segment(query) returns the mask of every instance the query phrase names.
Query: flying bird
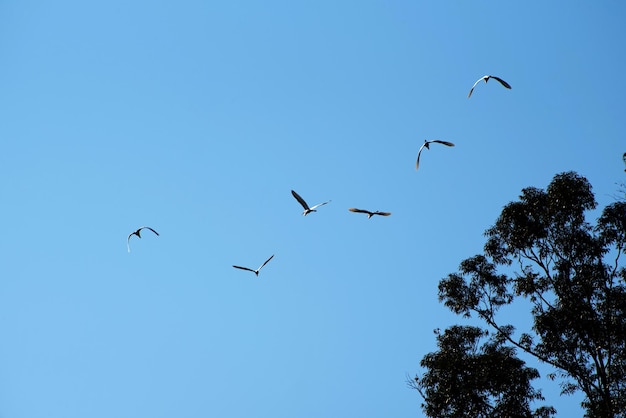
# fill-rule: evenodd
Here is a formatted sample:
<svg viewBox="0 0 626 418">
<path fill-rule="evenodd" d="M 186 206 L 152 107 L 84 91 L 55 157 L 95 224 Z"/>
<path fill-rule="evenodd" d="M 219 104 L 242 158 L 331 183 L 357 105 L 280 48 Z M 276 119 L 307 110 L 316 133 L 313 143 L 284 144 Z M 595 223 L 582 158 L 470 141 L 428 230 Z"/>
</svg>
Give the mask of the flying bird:
<svg viewBox="0 0 626 418">
<path fill-rule="evenodd" d="M 623 156 L 623 160 L 626 165 L 626 153 L 624 153 Z M 624 171 L 626 172 L 626 168 Z"/>
<path fill-rule="evenodd" d="M 301 204 L 304 209 L 303 214 L 303 216 L 305 216 L 312 212 L 316 212 L 315 208 L 325 205 L 330 202 L 330 200 L 326 202 L 318 204 L 310 208 L 309 208 L 308 204 L 304 201 L 304 199 L 293 190 L 291 190 L 291 192 L 295 199 Z"/>
<path fill-rule="evenodd" d="M 423 145 L 420 147 L 417 158 L 416 165 L 416 171 L 419 167 L 420 157 L 421 153 L 424 148 L 430 149 L 429 145 L 431 144 L 429 143 L 437 143 L 445 145 L 451 147 L 456 146 L 452 143 L 447 141 L 438 140 L 434 140 L 428 141 L 425 140 Z"/>
<path fill-rule="evenodd" d="M 349 208 L 348 210 L 352 212 L 359 213 L 363 213 L 367 214 L 369 220 L 373 215 L 388 216 L 392 214 L 389 212 L 385 212 L 377 211 L 373 212 L 366 210 L 354 208 Z"/>
<path fill-rule="evenodd" d="M 245 267 L 244 267 L 233 265 L 234 268 L 250 271 L 255 273 L 256 277 L 257 275 L 258 277 L 259 271 L 275 256 L 273 255 L 267 259 L 259 268 L 255 270 Z"/>
<path fill-rule="evenodd" d="M 144 226 L 145 227 L 140 227 L 140 228 L 128 235 L 127 242 L 128 253 L 129 251 L 130 253 L 130 246 L 129 241 L 130 243 L 130 238 L 134 235 L 135 235 L 139 238 L 141 238 L 141 236 L 140 234 L 142 229 L 147 229 L 151 231 L 158 236 L 159 236 L 159 233 L 150 227 Z"/>
<path fill-rule="evenodd" d="M 486 84 L 490 78 L 492 78 L 498 81 L 503 86 L 508 89 L 511 89 L 511 87 L 507 82 L 502 79 L 498 77 L 489 75 L 485 75 L 475 82 L 468 95 L 468 98 L 470 98 L 472 94 L 474 89 L 479 82 L 483 80 L 484 80 Z"/>
</svg>

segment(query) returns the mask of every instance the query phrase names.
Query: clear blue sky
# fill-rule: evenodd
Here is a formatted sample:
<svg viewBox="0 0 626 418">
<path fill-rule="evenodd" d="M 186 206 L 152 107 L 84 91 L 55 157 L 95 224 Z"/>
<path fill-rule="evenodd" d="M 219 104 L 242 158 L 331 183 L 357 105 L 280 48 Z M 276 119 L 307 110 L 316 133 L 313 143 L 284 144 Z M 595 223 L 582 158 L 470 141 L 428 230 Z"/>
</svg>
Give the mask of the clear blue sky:
<svg viewBox="0 0 626 418">
<path fill-rule="evenodd" d="M 419 372 L 419 360 L 436 346 L 432 330 L 463 322 L 437 302 L 437 284 L 464 259 L 482 251 L 484 230 L 492 225 L 505 203 L 515 200 L 524 186 L 545 187 L 556 173 L 573 170 L 590 179 L 601 206 L 613 201 L 618 182 L 624 182 L 626 67 L 626 5 L 616 1 L 499 2 L 349 1 L 58 1 L 0 0 L 0 170 L 3 222 L 0 237 L 0 418 L 174 417 L 421 417 L 420 397 L 405 386 L 405 375 Z M 582 416 L 576 398 L 558 399 L 555 384 L 541 383 L 560 416 Z M 298 192 L 312 205 L 332 198 L 332 202 L 305 218 L 289 190 Z M 454 141 L 454 149 L 435 144 L 423 153 L 419 172 L 414 167 L 417 151 L 426 138 Z M 486 74 L 500 76 L 513 86 L 507 91 L 494 80 L 478 85 L 471 99 L 466 96 L 474 81 Z M 145 224 L 161 233 L 132 239 L 132 253 L 126 251 L 126 235 Z M 347 211 L 351 207 L 393 212 L 391 217 L 370 219 Z M 258 275 L 232 268 L 233 263 L 255 268 L 273 253 L 275 257 Z"/>
</svg>

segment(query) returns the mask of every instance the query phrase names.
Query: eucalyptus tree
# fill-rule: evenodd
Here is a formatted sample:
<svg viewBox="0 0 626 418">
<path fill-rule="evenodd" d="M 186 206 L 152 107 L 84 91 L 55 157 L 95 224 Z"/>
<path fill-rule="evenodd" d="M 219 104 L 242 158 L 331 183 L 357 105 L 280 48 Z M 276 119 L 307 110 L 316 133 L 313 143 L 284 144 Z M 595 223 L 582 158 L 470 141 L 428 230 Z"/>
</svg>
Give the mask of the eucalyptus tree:
<svg viewBox="0 0 626 418">
<path fill-rule="evenodd" d="M 626 272 L 622 258 L 626 245 L 626 202 L 618 201 L 605 207 L 593 226 L 587 220 L 597 205 L 590 183 L 584 177 L 572 172 L 557 174 L 545 190 L 532 187 L 524 188 L 518 200 L 507 204 L 493 226 L 486 231 L 486 242 L 483 253 L 462 261 L 458 271 L 439 282 L 439 300 L 453 312 L 464 317 L 472 317 L 484 323 L 492 338 L 479 349 L 484 352 L 490 345 L 508 349 L 511 356 L 521 351 L 546 364 L 552 371 L 546 376 L 560 383 L 563 395 L 581 391 L 585 398 L 581 405 L 588 417 L 626 417 Z M 420 364 L 428 371 L 412 383 L 424 397 L 423 407 L 428 416 L 461 416 L 450 414 L 430 414 L 430 410 L 442 410 L 444 402 L 460 403 L 468 397 L 488 393 L 486 411 L 499 405 L 498 399 L 506 394 L 506 385 L 487 390 L 476 383 L 477 373 L 485 373 L 495 378 L 522 370 L 521 365 L 500 369 L 496 361 L 483 363 L 476 371 L 465 362 L 451 361 L 436 364 L 431 361 L 445 354 L 459 361 L 473 352 L 466 344 L 451 350 L 440 341 L 438 352 L 428 354 Z M 502 308 L 525 300 L 530 306 L 528 317 L 533 325 L 518 332 L 513 324 L 502 320 L 499 312 Z M 517 398 L 539 399 L 541 394 L 521 385 L 518 389 Z M 455 387 L 445 379 L 437 378 L 438 368 L 447 368 L 456 375 Z M 550 407 L 524 411 L 535 415 L 550 414 Z"/>
</svg>

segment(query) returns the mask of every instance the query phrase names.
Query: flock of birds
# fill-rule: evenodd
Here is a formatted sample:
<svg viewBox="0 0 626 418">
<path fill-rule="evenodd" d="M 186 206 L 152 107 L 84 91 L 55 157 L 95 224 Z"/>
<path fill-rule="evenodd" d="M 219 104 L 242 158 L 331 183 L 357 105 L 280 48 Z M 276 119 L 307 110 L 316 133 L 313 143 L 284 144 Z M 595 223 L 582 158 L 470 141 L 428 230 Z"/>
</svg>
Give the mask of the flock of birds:
<svg viewBox="0 0 626 418">
<path fill-rule="evenodd" d="M 302 215 L 305 216 L 313 212 L 317 212 L 316 209 L 331 202 L 331 200 L 309 207 L 306 201 L 295 191 L 291 189 L 291 193 L 304 209 Z M 421 154 L 424 148 L 430 149 L 430 144 L 435 143 L 444 145 L 450 147 L 455 147 L 454 143 L 448 141 L 438 140 L 425 140 L 418 152 L 416 163 L 416 171 L 419 167 Z M 470 98 L 476 86 L 483 80 L 486 84 L 491 77 L 496 80 L 507 89 L 511 89 L 511 86 L 505 81 L 498 77 L 490 75 L 485 75 L 476 81 L 470 90 L 468 96 Z M 349 212 L 366 214 L 369 219 L 376 215 L 381 216 L 390 216 L 391 212 L 371 211 L 363 209 L 353 208 L 349 208 Z M 152 232 L 157 236 L 159 236 L 158 232 L 152 228 L 147 226 L 142 226 L 135 231 L 129 234 L 127 240 L 127 249 L 130 254 L 130 241 L 133 236 L 141 238 L 141 231 L 146 229 Z M 257 277 L 260 271 L 269 261 L 273 259 L 274 255 L 272 255 L 256 269 L 235 265 L 231 266 L 237 269 L 249 271 L 254 273 Z M 626 163 L 626 152 L 623 159 Z"/>
</svg>

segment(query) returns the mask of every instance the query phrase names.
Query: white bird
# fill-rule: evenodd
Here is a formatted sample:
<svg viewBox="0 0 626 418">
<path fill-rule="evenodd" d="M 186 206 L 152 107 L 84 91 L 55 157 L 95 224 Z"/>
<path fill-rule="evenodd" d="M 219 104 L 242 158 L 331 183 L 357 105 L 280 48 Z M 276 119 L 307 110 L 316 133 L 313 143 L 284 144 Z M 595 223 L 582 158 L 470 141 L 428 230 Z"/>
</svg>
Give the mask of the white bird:
<svg viewBox="0 0 626 418">
<path fill-rule="evenodd" d="M 140 234 L 142 229 L 147 229 L 151 231 L 158 236 L 159 236 L 159 233 L 150 227 L 144 226 L 142 227 L 141 227 L 135 231 L 128 235 L 127 242 L 128 253 L 129 251 L 130 253 L 130 244 L 129 246 L 130 238 L 134 235 L 135 235 L 139 238 L 141 238 L 141 236 Z"/>
<path fill-rule="evenodd" d="M 326 202 L 318 204 L 310 208 L 309 208 L 308 204 L 304 201 L 304 199 L 293 190 L 291 190 L 291 192 L 295 199 L 301 204 L 304 209 L 303 214 L 303 216 L 305 216 L 312 212 L 316 212 L 315 208 L 325 205 L 330 202 L 332 202 L 330 200 Z"/>
<path fill-rule="evenodd" d="M 259 271 L 275 256 L 273 255 L 267 259 L 259 268 L 255 270 L 245 267 L 244 267 L 233 265 L 234 268 L 250 271 L 255 273 L 256 277 L 257 275 L 258 277 Z"/>
<path fill-rule="evenodd" d="M 374 212 L 366 210 L 354 208 L 349 208 L 348 210 L 352 212 L 359 213 L 364 213 L 368 215 L 368 219 L 375 215 L 386 216 L 388 216 L 392 214 L 390 212 L 386 212 L 376 211 Z"/>
<path fill-rule="evenodd" d="M 470 98 L 474 89 L 479 82 L 483 80 L 484 80 L 486 84 L 490 78 L 492 78 L 498 81 L 503 86 L 508 89 L 511 89 L 511 87 L 507 82 L 502 79 L 498 77 L 489 75 L 485 75 L 475 82 L 468 95 L 468 98 Z"/>
<path fill-rule="evenodd" d="M 430 143 L 437 143 L 445 145 L 451 147 L 456 146 L 452 143 L 447 141 L 438 140 L 434 140 L 428 141 L 425 140 L 423 145 L 420 147 L 417 158 L 416 165 L 416 171 L 419 167 L 419 165 L 421 153 L 424 148 L 430 149 L 429 148 Z"/>
</svg>

